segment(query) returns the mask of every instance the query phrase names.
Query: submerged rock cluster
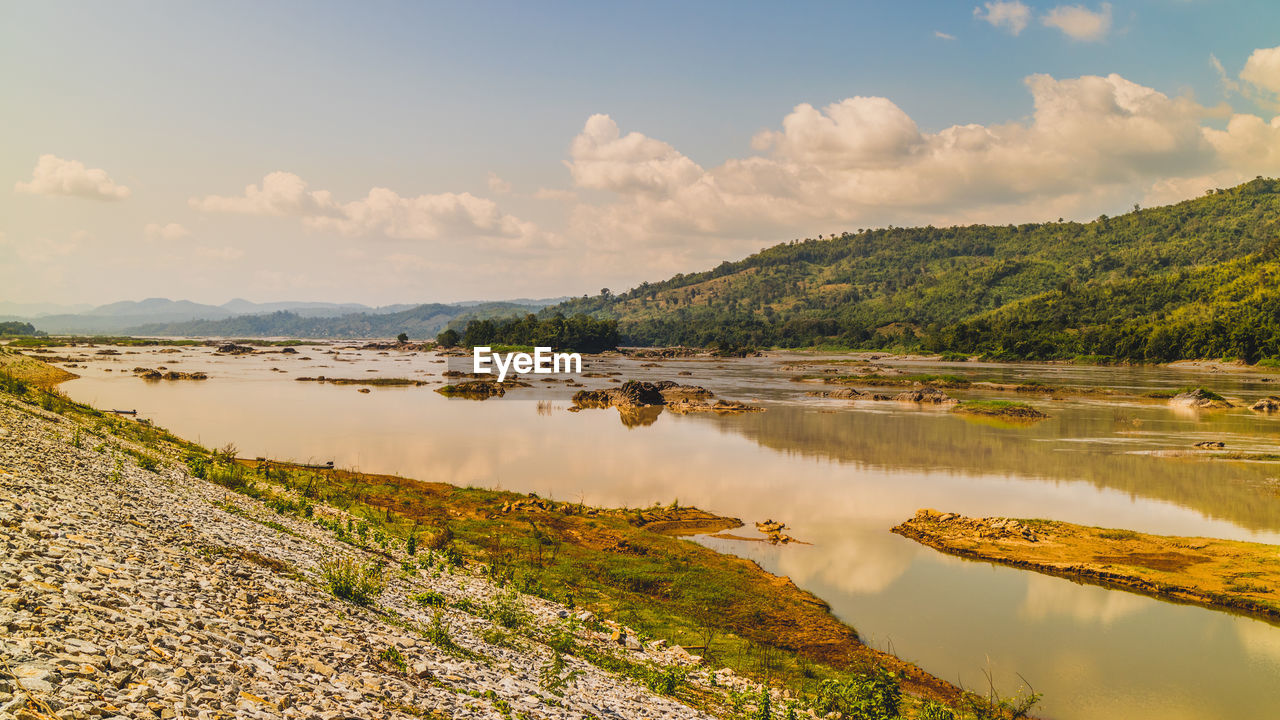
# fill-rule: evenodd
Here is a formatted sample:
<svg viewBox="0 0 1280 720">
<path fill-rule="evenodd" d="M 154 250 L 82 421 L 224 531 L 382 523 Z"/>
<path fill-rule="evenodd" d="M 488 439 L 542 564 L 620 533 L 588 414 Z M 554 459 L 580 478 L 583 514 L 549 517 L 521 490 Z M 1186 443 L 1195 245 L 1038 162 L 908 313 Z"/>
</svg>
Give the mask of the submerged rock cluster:
<svg viewBox="0 0 1280 720">
<path fill-rule="evenodd" d="M 663 407 L 677 413 L 712 412 L 723 414 L 760 411 L 764 408 L 730 400 L 715 399 L 714 393 L 699 386 L 681 384 L 667 380 L 652 382 L 631 380 L 613 388 L 579 391 L 571 398 L 575 409 L 615 407 L 624 412 L 651 407 Z"/>
<path fill-rule="evenodd" d="M 146 380 L 203 380 L 208 379 L 208 375 L 200 371 L 187 373 L 179 371 L 167 370 L 164 368 L 156 369 L 141 367 L 135 367 L 132 371 L 136 377 Z"/>
<path fill-rule="evenodd" d="M 1016 519 L 996 517 L 980 518 L 972 518 L 954 513 L 944 513 L 931 509 L 919 509 L 913 519 L 907 521 L 904 525 L 927 523 L 932 524 L 931 531 L 937 534 L 967 536 L 988 539 L 1015 539 L 1035 543 L 1040 541 L 1032 529 Z"/>
<path fill-rule="evenodd" d="M 1212 409 L 1229 408 L 1233 405 L 1220 396 L 1203 388 L 1195 388 L 1177 394 L 1169 400 L 1170 406 L 1201 409 Z"/>
<path fill-rule="evenodd" d="M 810 396 L 834 399 L 863 399 L 879 401 L 894 401 L 921 404 L 946 405 L 955 405 L 958 401 L 936 387 L 925 385 L 920 386 L 892 395 L 884 393 L 867 393 L 851 387 L 838 388 L 833 390 L 811 391 L 805 393 Z"/>
</svg>

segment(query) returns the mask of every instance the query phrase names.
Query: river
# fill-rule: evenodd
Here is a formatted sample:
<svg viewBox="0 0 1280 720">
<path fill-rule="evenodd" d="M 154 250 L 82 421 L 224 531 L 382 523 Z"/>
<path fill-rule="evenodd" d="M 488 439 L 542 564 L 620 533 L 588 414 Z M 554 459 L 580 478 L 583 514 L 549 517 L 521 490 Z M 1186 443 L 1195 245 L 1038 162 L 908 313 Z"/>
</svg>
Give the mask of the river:
<svg viewBox="0 0 1280 720">
<path fill-rule="evenodd" d="M 795 382 L 784 367 L 798 355 L 733 360 L 668 360 L 653 368 L 627 358 L 588 358 L 586 369 L 638 379 L 671 379 L 703 386 L 726 398 L 757 402 L 768 411 L 734 416 L 657 414 L 650 424 L 626 425 L 614 409 L 568 412 L 573 387 L 543 381 L 484 402 L 444 398 L 429 386 L 372 389 L 294 381 L 295 376 L 406 377 L 436 382 L 445 366 L 435 354 L 346 350 L 316 345 L 285 355 L 271 349 L 244 356 L 216 355 L 211 348 L 120 348 L 120 356 L 97 356 L 95 348 L 52 351 L 93 359 L 61 388 L 72 398 L 103 408 L 126 408 L 206 447 L 234 444 L 242 455 L 316 462 L 455 484 L 500 488 L 609 507 L 679 502 L 752 522 L 776 518 L 808 546 L 698 539 L 720 550 L 749 557 L 820 596 L 870 644 L 906 658 L 943 679 L 985 692 L 988 674 L 1008 694 L 1024 681 L 1045 696 L 1037 714 L 1060 720 L 1237 720 L 1272 716 L 1280 701 L 1280 627 L 1231 614 L 946 556 L 888 532 L 922 506 L 971 515 L 1043 518 L 1150 532 L 1280 543 L 1280 466 L 1276 464 L 1207 459 L 1189 446 L 1201 439 L 1223 440 L 1230 448 L 1280 452 L 1280 421 L 1244 409 L 1207 413 L 1172 409 L 1160 401 L 1073 397 L 1060 400 L 1025 398 L 1052 416 L 1034 426 L 1008 426 L 894 402 L 830 400 L 805 396 L 815 385 Z M 1249 402 L 1274 390 L 1266 375 L 1186 369 L 883 361 L 916 372 L 960 373 L 991 380 L 1028 380 L 1146 390 L 1202 385 Z M 206 381 L 142 381 L 130 370 L 158 366 L 210 374 Z M 589 378 L 587 387 L 606 387 L 609 379 Z"/>
</svg>

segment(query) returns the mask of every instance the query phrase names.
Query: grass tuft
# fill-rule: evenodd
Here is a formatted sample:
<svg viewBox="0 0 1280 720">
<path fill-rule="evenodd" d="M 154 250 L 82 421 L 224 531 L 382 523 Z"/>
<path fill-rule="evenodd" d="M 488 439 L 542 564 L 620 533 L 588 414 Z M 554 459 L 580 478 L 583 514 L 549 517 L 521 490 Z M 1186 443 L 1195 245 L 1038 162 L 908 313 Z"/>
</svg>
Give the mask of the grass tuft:
<svg viewBox="0 0 1280 720">
<path fill-rule="evenodd" d="M 362 606 L 371 605 L 384 590 L 385 586 L 381 567 L 375 564 L 362 565 L 348 557 L 326 563 L 321 569 L 322 575 L 329 590 L 335 597 Z"/>
</svg>

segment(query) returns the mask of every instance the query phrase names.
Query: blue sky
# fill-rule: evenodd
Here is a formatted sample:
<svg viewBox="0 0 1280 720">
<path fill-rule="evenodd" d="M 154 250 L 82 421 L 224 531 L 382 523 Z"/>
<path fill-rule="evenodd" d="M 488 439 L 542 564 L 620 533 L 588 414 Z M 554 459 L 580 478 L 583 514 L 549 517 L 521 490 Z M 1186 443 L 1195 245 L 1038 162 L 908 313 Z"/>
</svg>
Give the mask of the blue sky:
<svg viewBox="0 0 1280 720">
<path fill-rule="evenodd" d="M 1273 131 L 1280 75 L 1279 3 L 1200 0 L 1085 3 L 1013 2 L 643 3 L 156 3 L 7 3 L 0 7 L 0 120 L 6 139 L 0 149 L 0 301 L 101 302 L 161 294 L 217 302 L 233 297 L 389 302 L 574 294 L 703 268 L 789 238 L 884 224 L 1014 222 L 1115 213 L 1137 202 L 1168 202 L 1247 177 L 1280 172 L 1280 130 Z"/>
</svg>

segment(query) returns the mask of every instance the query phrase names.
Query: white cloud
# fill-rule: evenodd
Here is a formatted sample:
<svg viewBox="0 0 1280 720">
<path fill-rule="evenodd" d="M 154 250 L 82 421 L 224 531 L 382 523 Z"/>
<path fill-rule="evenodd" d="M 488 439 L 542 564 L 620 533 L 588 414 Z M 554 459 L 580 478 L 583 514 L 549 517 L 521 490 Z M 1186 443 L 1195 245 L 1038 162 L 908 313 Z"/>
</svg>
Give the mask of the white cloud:
<svg viewBox="0 0 1280 720">
<path fill-rule="evenodd" d="M 264 176 L 261 186 L 253 184 L 246 186 L 244 196 L 219 196 L 213 195 L 189 200 L 192 208 L 205 212 L 211 212 L 276 216 L 293 215 L 304 216 L 334 213 L 335 207 L 331 194 L 325 191 L 308 191 L 306 182 L 294 173 L 276 171 Z"/>
<path fill-rule="evenodd" d="M 1141 201 L 1142 207 L 1154 207 L 1171 204 L 1202 195 L 1210 189 L 1231 187 L 1239 184 L 1249 178 L 1246 174 L 1237 170 L 1228 169 L 1209 174 L 1190 177 L 1174 177 L 1157 180 L 1148 188 Z"/>
<path fill-rule="evenodd" d="M 1105 2 L 1099 5 L 1098 10 L 1090 10 L 1082 5 L 1059 6 L 1052 9 L 1041 19 L 1046 27 L 1055 27 L 1074 40 L 1091 42 L 1103 39 L 1110 30 L 1112 22 L 1112 5 Z"/>
<path fill-rule="evenodd" d="M 974 12 L 975 17 L 985 21 L 995 27 L 1003 29 L 1016 36 L 1026 28 L 1031 18 L 1031 9 L 1019 0 L 995 0 L 989 2 L 985 2 L 982 8 L 975 7 Z"/>
<path fill-rule="evenodd" d="M 1229 77 L 1222 63 L 1214 54 L 1209 54 L 1210 66 L 1215 70 L 1223 89 L 1224 94 L 1236 93 L 1240 91 L 1240 84 Z"/>
<path fill-rule="evenodd" d="M 490 191 L 499 194 L 506 194 L 511 192 L 512 188 L 512 184 L 491 171 L 488 174 L 487 181 Z"/>
<path fill-rule="evenodd" d="M 889 99 L 877 97 L 854 97 L 828 106 L 821 112 L 807 103 L 799 105 L 783 120 L 783 131 L 758 134 L 752 144 L 758 149 L 773 148 L 779 156 L 804 164 L 826 164 L 849 169 L 881 167 L 897 164 L 923 146 L 924 139 L 914 121 Z"/>
<path fill-rule="evenodd" d="M 144 231 L 147 238 L 153 240 L 177 240 L 190 235 L 190 231 L 183 226 L 177 223 L 169 223 L 165 224 L 155 223 L 150 223 L 145 226 Z"/>
<path fill-rule="evenodd" d="M 192 207 L 205 212 L 215 212 L 299 217 L 305 225 L 314 229 L 335 231 L 350 236 L 378 233 L 397 239 L 433 240 L 490 240 L 511 249 L 552 239 L 533 224 L 501 211 L 495 201 L 466 193 L 445 193 L 403 197 L 390 189 L 375 187 L 363 198 L 345 203 L 337 202 L 329 191 L 308 189 L 308 184 L 294 173 L 274 172 L 265 176 L 261 185 L 248 185 L 243 196 L 208 196 L 189 200 Z"/>
<path fill-rule="evenodd" d="M 940 31 L 935 31 L 934 36 L 940 39 L 949 40 L 955 40 L 956 38 L 954 35 Z"/>
<path fill-rule="evenodd" d="M 47 195 L 62 195 L 108 201 L 123 200 L 131 195 L 129 188 L 119 185 L 109 177 L 105 170 L 88 168 L 81 162 L 63 159 L 51 154 L 40 156 L 34 170 L 31 182 L 17 182 L 14 190 L 25 193 Z"/>
<path fill-rule="evenodd" d="M 572 230 L 596 247 L 620 252 L 642 243 L 653 256 L 687 261 L 753 248 L 786 234 L 827 232 L 888 224 L 1011 222 L 1115 212 L 1118 197 L 1134 203 L 1149 194 L 1171 198 L 1199 194 L 1207 183 L 1235 175 L 1280 172 L 1280 120 L 1266 121 L 1254 115 L 1234 115 L 1221 131 L 1205 124 L 1223 113 L 1186 97 L 1172 97 L 1114 74 L 1064 79 L 1035 74 L 1024 81 L 1036 108 L 1030 119 L 990 125 L 957 125 L 934 132 L 922 131 L 905 111 L 886 98 L 854 97 L 820 108 L 801 103 L 782 119 L 780 129 L 761 132 L 752 141 L 757 153 L 704 169 L 666 143 L 634 131 L 623 135 L 609 116 L 593 115 L 571 145 L 569 169 L 579 187 L 613 192 L 613 200 L 602 205 L 578 204 L 572 214 Z"/>
<path fill-rule="evenodd" d="M 1275 95 L 1280 95 L 1280 47 L 1257 49 L 1251 53 L 1239 77 L 1244 81 L 1261 91 Z"/>
<path fill-rule="evenodd" d="M 355 235 L 380 232 L 392 238 L 425 240 L 458 239 L 476 236 L 520 241 L 532 238 L 538 233 L 533 225 L 501 211 L 494 201 L 465 193 L 448 193 L 403 197 L 386 188 L 373 188 L 365 198 L 344 204 L 337 216 L 316 216 L 305 221 L 314 228 L 336 230 L 348 235 Z"/>
<path fill-rule="evenodd" d="M 583 130 L 572 142 L 570 152 L 572 160 L 569 165 L 575 183 L 582 188 L 610 190 L 617 192 L 637 192 L 664 193 L 695 180 L 703 173 L 703 169 L 669 145 L 634 132 L 621 137 L 617 124 L 607 115 L 595 114 L 588 119 Z"/>
<path fill-rule="evenodd" d="M 1276 174 L 1280 166 L 1280 116 L 1274 117 L 1268 122 L 1255 115 L 1235 114 L 1229 120 L 1224 130 L 1204 128 L 1205 137 L 1223 159 L 1233 168 L 1245 175 Z"/>
</svg>

